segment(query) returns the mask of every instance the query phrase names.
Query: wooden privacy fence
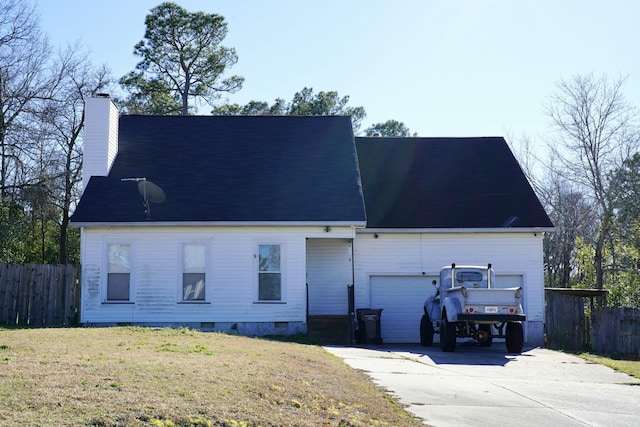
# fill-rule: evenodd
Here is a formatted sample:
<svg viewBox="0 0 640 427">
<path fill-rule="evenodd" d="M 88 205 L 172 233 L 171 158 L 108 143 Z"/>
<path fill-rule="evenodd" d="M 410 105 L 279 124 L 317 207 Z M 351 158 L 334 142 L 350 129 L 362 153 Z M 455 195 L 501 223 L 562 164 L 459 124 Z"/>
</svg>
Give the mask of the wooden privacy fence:
<svg viewBox="0 0 640 427">
<path fill-rule="evenodd" d="M 556 289 L 545 289 L 545 295 L 546 301 L 545 322 L 547 347 L 557 349 L 574 352 L 581 352 L 585 351 L 636 358 L 640 357 L 640 309 L 606 307 L 606 291 L 590 290 Z"/>
<path fill-rule="evenodd" d="M 80 300 L 80 290 L 79 285 L 80 265 L 47 265 L 25 264 L 0 264 L 0 323 L 12 325 L 31 326 L 72 326 L 78 323 L 78 311 Z"/>
<path fill-rule="evenodd" d="M 591 338 L 591 350 L 597 353 L 616 354 L 621 355 L 634 356 L 640 359 L 640 309 L 602 307 L 604 308 L 597 308 L 592 315 Z"/>
</svg>

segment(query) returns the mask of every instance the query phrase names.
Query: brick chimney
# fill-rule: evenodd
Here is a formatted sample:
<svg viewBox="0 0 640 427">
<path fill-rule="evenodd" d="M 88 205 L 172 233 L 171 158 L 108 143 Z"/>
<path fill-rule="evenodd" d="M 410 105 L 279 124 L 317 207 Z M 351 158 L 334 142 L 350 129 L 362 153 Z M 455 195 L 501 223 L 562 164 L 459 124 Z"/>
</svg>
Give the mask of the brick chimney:
<svg viewBox="0 0 640 427">
<path fill-rule="evenodd" d="M 118 132 L 119 112 L 108 94 L 99 94 L 86 100 L 85 107 L 84 139 L 82 181 L 83 192 L 87 185 L 91 176 L 107 176 L 118 151 Z"/>
</svg>

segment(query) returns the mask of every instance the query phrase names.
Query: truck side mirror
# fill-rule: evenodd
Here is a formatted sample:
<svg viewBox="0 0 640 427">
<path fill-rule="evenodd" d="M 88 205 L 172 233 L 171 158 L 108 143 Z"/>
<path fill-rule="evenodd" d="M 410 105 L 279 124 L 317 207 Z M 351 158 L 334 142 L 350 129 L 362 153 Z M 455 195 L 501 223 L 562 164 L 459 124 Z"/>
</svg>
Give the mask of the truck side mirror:
<svg viewBox="0 0 640 427">
<path fill-rule="evenodd" d="M 437 288 L 437 281 L 435 280 L 433 280 L 432 283 L 433 286 Z"/>
</svg>

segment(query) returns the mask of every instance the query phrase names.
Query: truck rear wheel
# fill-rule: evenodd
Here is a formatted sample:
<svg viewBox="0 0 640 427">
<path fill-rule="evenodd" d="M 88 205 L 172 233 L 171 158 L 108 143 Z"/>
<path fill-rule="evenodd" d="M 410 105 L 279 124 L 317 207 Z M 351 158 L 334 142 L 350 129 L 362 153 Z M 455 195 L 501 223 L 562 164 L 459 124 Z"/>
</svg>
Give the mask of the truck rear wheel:
<svg viewBox="0 0 640 427">
<path fill-rule="evenodd" d="M 522 323 L 516 322 L 509 322 L 506 326 L 505 338 L 507 350 L 510 353 L 521 353 L 523 346 L 524 339 L 523 334 L 523 330 Z"/>
<path fill-rule="evenodd" d="M 421 318 L 420 327 L 420 342 L 422 346 L 432 346 L 433 342 L 434 330 L 433 325 L 428 314 L 425 313 Z"/>
<path fill-rule="evenodd" d="M 440 342 L 442 351 L 447 352 L 451 352 L 455 351 L 456 343 L 456 323 L 447 321 L 446 310 L 444 310 L 442 314 L 440 332 Z"/>
</svg>

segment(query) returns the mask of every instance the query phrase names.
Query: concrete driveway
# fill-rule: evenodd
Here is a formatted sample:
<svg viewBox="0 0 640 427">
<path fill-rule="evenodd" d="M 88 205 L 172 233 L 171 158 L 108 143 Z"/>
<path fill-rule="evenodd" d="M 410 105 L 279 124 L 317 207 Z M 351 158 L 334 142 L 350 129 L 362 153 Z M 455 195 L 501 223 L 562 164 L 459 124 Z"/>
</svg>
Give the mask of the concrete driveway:
<svg viewBox="0 0 640 427">
<path fill-rule="evenodd" d="M 508 354 L 503 343 L 495 343 L 489 348 L 481 348 L 472 343 L 459 343 L 454 353 L 442 353 L 438 344 L 428 348 L 417 345 L 383 345 L 375 347 L 324 347 L 327 351 L 341 358 L 351 367 L 366 372 L 375 383 L 395 397 L 426 424 L 437 427 L 469 425 L 480 426 L 515 425 L 524 426 L 640 426 L 640 380 L 600 365 L 587 362 L 577 357 L 541 348 L 525 349 L 521 355 Z"/>
</svg>

